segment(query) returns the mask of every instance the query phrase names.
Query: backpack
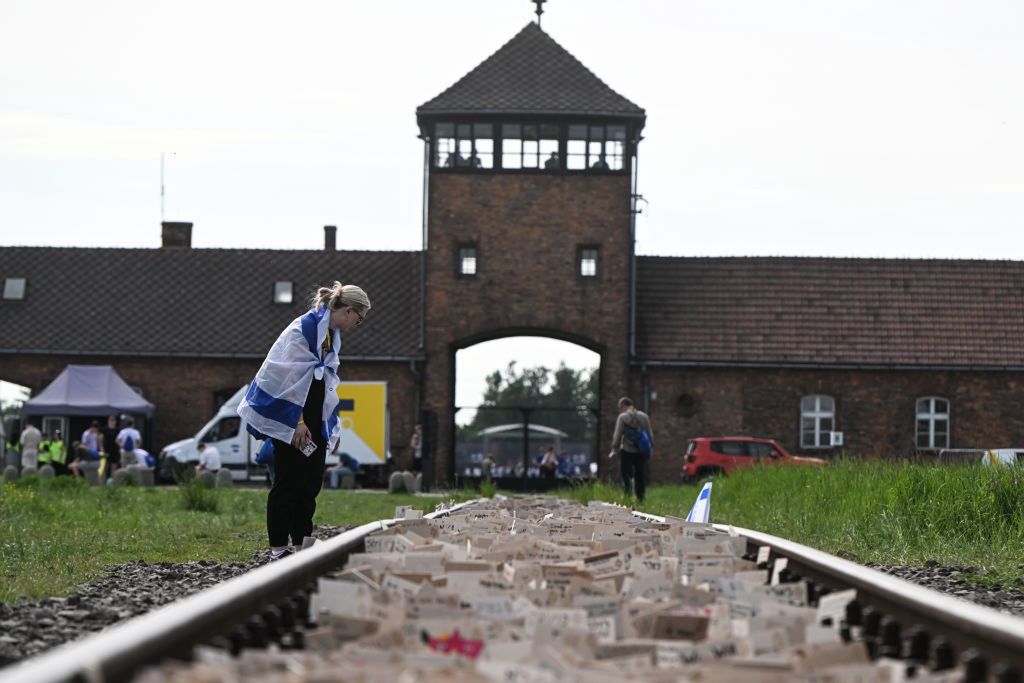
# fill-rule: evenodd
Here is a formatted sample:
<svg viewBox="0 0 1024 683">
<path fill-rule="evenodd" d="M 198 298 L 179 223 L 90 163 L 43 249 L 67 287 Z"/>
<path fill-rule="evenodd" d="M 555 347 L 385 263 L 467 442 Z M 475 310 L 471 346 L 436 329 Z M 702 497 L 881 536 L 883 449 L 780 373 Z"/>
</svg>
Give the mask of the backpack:
<svg viewBox="0 0 1024 683">
<path fill-rule="evenodd" d="M 134 440 L 131 434 L 127 434 L 124 441 L 122 447 L 124 451 L 129 452 L 134 451 Z"/>
<path fill-rule="evenodd" d="M 646 457 L 650 457 L 653 451 L 653 444 L 649 434 L 645 429 L 635 427 L 625 422 L 624 427 L 624 434 L 637 448 L 640 453 Z"/>
</svg>

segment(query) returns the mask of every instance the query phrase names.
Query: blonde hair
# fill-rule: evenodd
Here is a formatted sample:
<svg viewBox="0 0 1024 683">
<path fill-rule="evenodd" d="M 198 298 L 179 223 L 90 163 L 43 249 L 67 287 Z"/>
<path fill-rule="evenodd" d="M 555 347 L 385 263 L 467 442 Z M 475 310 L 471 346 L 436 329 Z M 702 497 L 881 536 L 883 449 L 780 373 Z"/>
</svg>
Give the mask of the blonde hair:
<svg viewBox="0 0 1024 683">
<path fill-rule="evenodd" d="M 332 311 L 350 306 L 361 311 L 369 310 L 372 306 L 364 290 L 355 285 L 344 285 L 336 280 L 332 287 L 320 287 L 312 299 L 311 304 L 314 309 L 325 305 Z"/>
</svg>

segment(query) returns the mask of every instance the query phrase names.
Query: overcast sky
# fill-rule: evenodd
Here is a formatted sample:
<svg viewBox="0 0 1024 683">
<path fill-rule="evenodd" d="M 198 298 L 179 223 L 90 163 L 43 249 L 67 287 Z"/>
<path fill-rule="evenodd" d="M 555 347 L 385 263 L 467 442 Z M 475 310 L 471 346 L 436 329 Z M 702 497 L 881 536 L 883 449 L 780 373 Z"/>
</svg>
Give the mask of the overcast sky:
<svg viewBox="0 0 1024 683">
<path fill-rule="evenodd" d="M 106 0 L 2 0 L 0 21 L 0 244 L 157 247 L 160 239 L 160 154 L 166 154 L 166 220 L 194 221 L 194 247 L 321 248 L 323 224 L 338 224 L 341 248 L 414 250 L 420 246 L 423 155 L 415 124 L 415 107 L 451 85 L 535 18 L 529 0 L 304 0 L 300 3 Z M 616 90 L 647 110 L 648 120 L 639 160 L 639 186 L 649 203 L 638 221 L 639 253 L 680 255 L 787 255 L 1024 258 L 1024 241 L 1019 235 L 1024 209 L 1024 4 L 1018 0 L 828 0 L 549 0 L 543 29 Z"/>
</svg>

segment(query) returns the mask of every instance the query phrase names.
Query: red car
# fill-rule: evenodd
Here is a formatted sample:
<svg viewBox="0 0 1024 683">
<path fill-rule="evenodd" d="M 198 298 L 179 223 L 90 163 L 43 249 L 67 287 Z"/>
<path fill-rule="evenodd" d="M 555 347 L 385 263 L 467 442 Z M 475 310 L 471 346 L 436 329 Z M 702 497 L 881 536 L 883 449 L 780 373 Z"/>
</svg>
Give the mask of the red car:
<svg viewBox="0 0 1024 683">
<path fill-rule="evenodd" d="M 824 466 L 829 463 L 821 458 L 796 456 L 790 455 L 776 440 L 751 437 L 702 437 L 690 440 L 686 451 L 683 472 L 683 482 L 687 483 L 718 474 L 728 474 L 737 468 L 751 466 L 757 464 L 777 464 L 811 466 Z"/>
</svg>

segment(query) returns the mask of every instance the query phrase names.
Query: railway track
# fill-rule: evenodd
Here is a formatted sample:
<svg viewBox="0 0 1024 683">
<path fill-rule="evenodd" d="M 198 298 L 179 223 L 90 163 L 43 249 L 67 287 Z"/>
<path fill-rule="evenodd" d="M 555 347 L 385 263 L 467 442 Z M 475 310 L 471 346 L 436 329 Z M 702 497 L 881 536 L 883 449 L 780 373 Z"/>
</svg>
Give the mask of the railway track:
<svg viewBox="0 0 1024 683">
<path fill-rule="evenodd" d="M 263 647 L 272 641 L 301 650 L 308 622 L 310 595 L 319 577 L 342 566 L 350 555 L 364 550 L 366 537 L 400 523 L 396 520 L 382 520 L 355 528 L 279 563 L 273 563 L 152 612 L 0 671 L 0 683 L 42 683 L 130 681 L 140 669 L 166 659 L 190 660 L 197 645 L 211 643 L 230 651 Z M 779 583 L 806 582 L 809 605 L 848 589 L 855 589 L 857 598 L 836 615 L 843 639 L 863 642 L 870 656 L 902 659 L 915 663 L 920 671 L 958 671 L 964 681 L 1024 682 L 1024 620 L 962 601 L 786 540 L 754 531 L 713 524 L 716 529 L 740 537 L 746 545 L 745 558 L 769 570 Z M 425 517 L 436 519 L 486 506 L 486 501 L 473 501 L 434 512 Z M 656 527 L 677 521 L 634 512 L 633 517 Z"/>
</svg>

